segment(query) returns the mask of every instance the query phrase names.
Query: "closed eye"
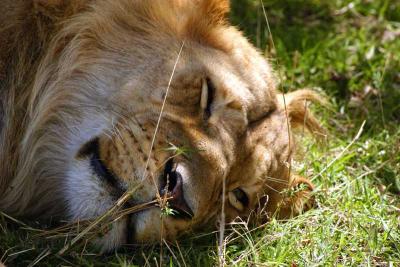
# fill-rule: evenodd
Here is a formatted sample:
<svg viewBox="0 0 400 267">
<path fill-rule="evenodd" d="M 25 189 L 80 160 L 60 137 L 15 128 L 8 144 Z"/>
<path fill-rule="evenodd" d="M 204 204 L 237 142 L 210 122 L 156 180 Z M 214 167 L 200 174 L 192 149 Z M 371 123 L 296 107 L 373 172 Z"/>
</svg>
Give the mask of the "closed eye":
<svg viewBox="0 0 400 267">
<path fill-rule="evenodd" d="M 202 86 L 201 99 L 200 104 L 203 111 L 203 116 L 205 120 L 209 119 L 211 117 L 212 113 L 212 106 L 214 98 L 215 93 L 215 89 L 214 85 L 210 79 L 209 78 L 205 78 L 202 82 Z"/>
</svg>

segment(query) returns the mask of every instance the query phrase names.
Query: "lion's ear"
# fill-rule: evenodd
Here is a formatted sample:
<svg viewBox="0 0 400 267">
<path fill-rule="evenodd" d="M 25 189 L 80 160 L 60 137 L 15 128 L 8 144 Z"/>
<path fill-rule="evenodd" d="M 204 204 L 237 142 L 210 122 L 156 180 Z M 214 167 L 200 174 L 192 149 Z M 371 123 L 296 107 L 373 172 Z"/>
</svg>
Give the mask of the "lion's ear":
<svg viewBox="0 0 400 267">
<path fill-rule="evenodd" d="M 309 110 L 308 105 L 311 102 L 327 105 L 327 103 L 323 97 L 314 91 L 305 89 L 301 89 L 284 95 L 278 96 L 279 104 L 280 108 L 286 111 L 289 117 L 292 128 L 304 127 L 312 133 L 316 133 L 323 134 L 325 131 L 321 126 L 319 122 L 315 117 Z"/>
<path fill-rule="evenodd" d="M 284 197 L 279 205 L 280 209 L 279 210 L 278 217 L 281 219 L 285 219 L 293 217 L 298 215 L 306 211 L 311 209 L 315 204 L 315 199 L 313 194 L 314 186 L 311 181 L 303 177 L 296 175 L 292 175 L 289 183 L 289 187 L 288 196 Z"/>
</svg>

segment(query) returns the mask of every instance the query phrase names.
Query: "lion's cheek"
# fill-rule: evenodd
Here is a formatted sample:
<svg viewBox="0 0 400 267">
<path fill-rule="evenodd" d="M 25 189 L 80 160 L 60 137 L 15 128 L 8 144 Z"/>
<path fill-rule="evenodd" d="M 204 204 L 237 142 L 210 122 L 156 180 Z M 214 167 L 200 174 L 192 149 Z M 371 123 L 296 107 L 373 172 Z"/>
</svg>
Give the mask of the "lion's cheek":
<svg viewBox="0 0 400 267">
<path fill-rule="evenodd" d="M 73 221 L 78 220 L 91 219 L 101 215 L 114 205 L 114 201 L 104 185 L 92 172 L 88 161 L 78 160 L 73 163 L 73 167 L 70 170 L 64 182 L 63 191 L 64 198 L 66 202 L 68 215 L 69 219 Z"/>
</svg>

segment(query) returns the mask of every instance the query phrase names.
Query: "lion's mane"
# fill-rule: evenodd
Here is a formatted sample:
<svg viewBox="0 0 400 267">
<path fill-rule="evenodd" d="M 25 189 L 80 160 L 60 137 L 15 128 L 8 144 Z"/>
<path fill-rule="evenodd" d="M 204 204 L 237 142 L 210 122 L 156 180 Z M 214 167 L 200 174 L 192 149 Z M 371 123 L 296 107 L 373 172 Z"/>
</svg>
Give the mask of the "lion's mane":
<svg viewBox="0 0 400 267">
<path fill-rule="evenodd" d="M 165 53 L 162 46 L 147 47 L 152 40 L 156 45 L 160 34 L 172 33 L 178 37 L 181 22 L 179 16 L 169 15 L 176 11 L 174 5 L 168 5 L 169 11 L 158 0 L 141 6 L 140 1 L 96 1 L 96 5 L 91 5 L 90 1 L 38 0 L 3 0 L 0 6 L 0 132 L 0 209 L 15 215 L 46 214 L 62 214 L 62 205 L 53 204 L 62 201 L 60 186 L 70 163 L 71 154 L 83 142 L 86 137 L 102 130 L 103 125 L 111 119 L 117 108 L 108 106 L 106 100 L 112 96 L 108 89 L 115 80 L 112 58 L 120 64 L 131 65 L 132 56 L 139 65 L 155 66 L 158 62 L 146 62 L 150 53 Z M 112 31 L 115 25 L 122 29 L 126 20 L 137 27 L 129 29 L 138 32 L 133 50 L 127 50 L 127 45 L 124 41 L 124 33 Z M 104 38 L 113 41 L 118 51 L 102 47 Z M 95 88 L 98 92 L 104 87 L 103 94 L 93 99 Z M 211 12 L 219 12 L 215 7 L 209 6 Z M 195 28 L 207 31 L 207 25 Z M 196 21 L 186 21 L 187 27 Z M 95 57 L 99 51 L 104 54 L 100 57 Z M 122 51 L 126 51 L 130 58 L 125 57 Z M 119 14 L 120 18 L 113 16 L 115 12 Z M 193 36 L 201 33 L 192 31 Z M 100 58 L 103 62 L 93 62 Z M 141 69 L 135 74 L 140 75 Z M 155 24 L 154 16 L 158 18 Z"/>
</svg>

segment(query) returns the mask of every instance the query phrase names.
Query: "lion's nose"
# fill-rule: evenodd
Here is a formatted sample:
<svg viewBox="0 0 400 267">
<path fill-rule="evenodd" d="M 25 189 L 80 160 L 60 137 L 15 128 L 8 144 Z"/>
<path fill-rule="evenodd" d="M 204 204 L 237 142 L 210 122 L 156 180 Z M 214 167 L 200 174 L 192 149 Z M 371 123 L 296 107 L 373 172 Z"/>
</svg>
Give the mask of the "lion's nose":
<svg viewBox="0 0 400 267">
<path fill-rule="evenodd" d="M 173 209 L 174 213 L 170 216 L 176 217 L 174 218 L 190 219 L 194 216 L 193 212 L 186 202 L 184 195 L 183 181 L 182 174 L 177 170 L 176 165 L 173 161 L 173 158 L 166 163 L 164 171 L 163 179 L 160 190 L 161 197 L 166 196 L 171 199 L 168 200 L 169 207 Z"/>
</svg>

